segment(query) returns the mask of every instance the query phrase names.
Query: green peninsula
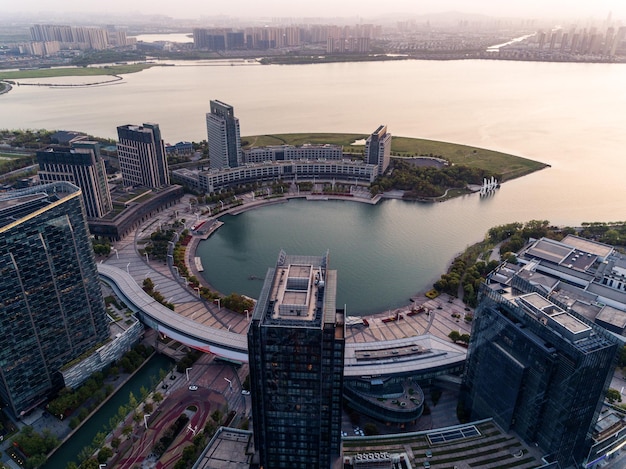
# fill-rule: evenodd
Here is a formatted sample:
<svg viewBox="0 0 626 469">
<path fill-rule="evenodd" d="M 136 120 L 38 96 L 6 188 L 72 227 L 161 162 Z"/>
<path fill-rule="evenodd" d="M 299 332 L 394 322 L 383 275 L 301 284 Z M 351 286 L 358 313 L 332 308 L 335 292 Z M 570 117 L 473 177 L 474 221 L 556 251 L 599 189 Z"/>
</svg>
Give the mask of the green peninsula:
<svg viewBox="0 0 626 469">
<path fill-rule="evenodd" d="M 517 156 L 496 151 L 464 145 L 423 139 L 393 136 L 391 150 L 393 171 L 374 182 L 372 186 L 372 193 L 394 190 L 405 190 L 405 198 L 425 200 L 442 200 L 467 193 L 467 185 L 481 185 L 484 178 L 495 177 L 498 181 L 502 182 L 526 175 L 549 166 L 540 162 Z M 344 153 L 352 153 L 354 158 L 364 158 L 366 134 L 342 133 L 304 133 L 300 134 L 274 134 L 243 137 L 242 144 L 245 148 L 275 145 L 332 144 L 342 145 Z"/>
</svg>

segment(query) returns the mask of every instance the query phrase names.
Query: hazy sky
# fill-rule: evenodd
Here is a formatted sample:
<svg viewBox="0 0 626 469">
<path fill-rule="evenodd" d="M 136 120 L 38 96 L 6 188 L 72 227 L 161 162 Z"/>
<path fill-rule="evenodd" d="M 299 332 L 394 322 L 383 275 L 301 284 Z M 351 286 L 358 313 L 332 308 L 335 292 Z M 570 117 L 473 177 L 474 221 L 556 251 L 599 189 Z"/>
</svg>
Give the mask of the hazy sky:
<svg viewBox="0 0 626 469">
<path fill-rule="evenodd" d="M 53 11 L 57 14 L 63 12 L 124 12 L 131 13 L 137 11 L 147 14 L 162 14 L 177 18 L 197 18 L 201 16 L 226 15 L 240 17 L 298 17 L 359 16 L 363 18 L 373 18 L 391 13 L 425 14 L 452 11 L 487 14 L 493 16 L 511 16 L 529 18 L 589 18 L 604 19 L 611 11 L 614 19 L 626 20 L 626 1 L 622 0 L 426 0 L 227 0 L 220 1 L 202 0 L 106 0 L 102 1 L 88 0 L 21 0 L 4 2 L 2 9 L 6 12 L 33 12 Z"/>
</svg>

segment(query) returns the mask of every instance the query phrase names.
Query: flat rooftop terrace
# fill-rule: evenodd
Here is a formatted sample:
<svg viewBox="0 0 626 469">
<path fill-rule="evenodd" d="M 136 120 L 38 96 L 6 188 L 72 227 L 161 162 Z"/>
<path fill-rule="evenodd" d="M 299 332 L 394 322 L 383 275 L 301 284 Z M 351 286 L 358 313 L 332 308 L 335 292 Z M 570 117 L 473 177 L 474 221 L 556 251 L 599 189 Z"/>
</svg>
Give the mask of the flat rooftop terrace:
<svg viewBox="0 0 626 469">
<path fill-rule="evenodd" d="M 271 319 L 278 319 L 285 318 L 290 319 L 313 320 L 316 316 L 318 297 L 323 296 L 324 272 L 322 268 L 309 264 L 300 263 L 277 266 L 270 298 L 275 303 Z"/>
</svg>

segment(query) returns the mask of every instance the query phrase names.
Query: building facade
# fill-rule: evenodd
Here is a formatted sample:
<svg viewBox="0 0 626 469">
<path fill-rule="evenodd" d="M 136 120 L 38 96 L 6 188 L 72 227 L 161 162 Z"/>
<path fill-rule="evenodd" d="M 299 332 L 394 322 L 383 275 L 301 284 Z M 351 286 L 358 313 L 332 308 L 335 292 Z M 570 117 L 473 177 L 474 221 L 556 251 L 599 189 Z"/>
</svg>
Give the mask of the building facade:
<svg viewBox="0 0 626 469">
<path fill-rule="evenodd" d="M 345 337 L 345 326 L 342 312 L 336 310 L 336 271 L 328 270 L 328 256 L 293 256 L 281 251 L 275 268 L 269 269 L 253 315 L 248 337 L 250 375 L 255 447 L 259 455 L 261 468 L 329 468 L 340 457 L 341 439 L 341 415 Z"/>
<path fill-rule="evenodd" d="M 378 166 L 378 175 L 383 175 L 390 163 L 392 135 L 387 132 L 387 128 L 385 125 L 381 125 L 370 135 L 366 141 L 365 150 L 365 159 L 368 164 L 372 164 Z"/>
<path fill-rule="evenodd" d="M 298 160 L 329 160 L 336 161 L 344 159 L 341 145 L 323 144 L 305 144 L 300 146 L 286 145 L 281 145 L 262 147 L 255 147 L 243 151 L 243 159 L 244 163 L 258 163 L 283 161 Z"/>
<path fill-rule="evenodd" d="M 42 184 L 64 181 L 72 183 L 81 189 L 87 217 L 92 218 L 101 218 L 112 210 L 112 200 L 107 181 L 104 161 L 101 156 L 98 142 L 81 141 L 73 143 L 70 147 L 52 147 L 36 153 L 39 166 L 39 177 Z"/>
<path fill-rule="evenodd" d="M 175 181 L 192 189 L 209 194 L 244 184 L 265 183 L 278 180 L 289 181 L 316 181 L 339 182 L 371 184 L 377 176 L 377 166 L 365 164 L 361 161 L 317 161 L 297 160 L 295 161 L 280 161 L 267 163 L 249 164 L 237 168 L 197 172 L 185 168 L 174 170 L 172 174 Z"/>
<path fill-rule="evenodd" d="M 617 348 L 617 340 L 601 328 L 578 319 L 536 292 L 515 296 L 511 290 L 496 284 L 482 287 L 480 304 L 476 311 L 468 353 L 464 383 L 467 398 L 465 403 L 471 419 L 492 417 L 505 431 L 513 430 L 529 444 L 537 444 L 547 455 L 548 461 L 556 461 L 563 467 L 581 464 L 587 455 L 592 443 L 593 426 L 597 419 L 612 376 Z"/>
<path fill-rule="evenodd" d="M 207 138 L 209 153 L 210 168 L 215 169 L 234 168 L 238 166 L 242 163 L 242 156 L 239 121 L 234 114 L 234 108 L 227 104 L 217 100 L 210 100 L 210 112 L 206 114 Z"/>
<path fill-rule="evenodd" d="M 7 193 L 0 195 L 0 319 L 2 323 L 2 334 L 0 350 L 0 396 L 15 416 L 20 416 L 47 398 L 50 392 L 64 385 L 60 369 L 109 337 L 108 322 L 79 188 L 65 181 Z"/>
<path fill-rule="evenodd" d="M 170 184 L 165 147 L 158 124 L 143 123 L 143 126 L 127 125 L 117 127 L 118 138 L 117 151 L 124 186 L 143 186 L 151 188 L 159 188 Z"/>
</svg>

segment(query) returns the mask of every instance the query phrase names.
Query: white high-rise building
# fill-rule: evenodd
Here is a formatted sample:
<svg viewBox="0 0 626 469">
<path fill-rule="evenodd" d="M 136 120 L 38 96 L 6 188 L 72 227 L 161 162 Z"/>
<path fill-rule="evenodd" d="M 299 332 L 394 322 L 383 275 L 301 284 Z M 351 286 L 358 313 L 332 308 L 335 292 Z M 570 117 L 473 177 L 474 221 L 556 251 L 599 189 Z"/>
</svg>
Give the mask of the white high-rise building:
<svg viewBox="0 0 626 469">
<path fill-rule="evenodd" d="M 87 217 L 92 218 L 101 218 L 112 210 L 112 201 L 107 182 L 104 162 L 100 155 L 99 142 L 82 141 L 72 143 L 72 148 L 62 147 L 52 147 L 36 153 L 39 166 L 38 176 L 42 184 L 66 181 L 78 186 L 81 190 Z"/>
<path fill-rule="evenodd" d="M 126 186 L 143 186 L 153 188 L 158 188 L 170 184 L 165 148 L 158 124 L 152 124 L 144 123 L 143 126 L 133 125 L 126 125 L 117 127 L 118 137 L 117 151 L 124 184 Z"/>
</svg>

